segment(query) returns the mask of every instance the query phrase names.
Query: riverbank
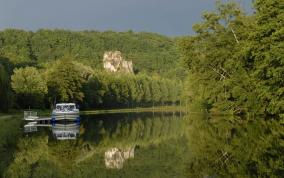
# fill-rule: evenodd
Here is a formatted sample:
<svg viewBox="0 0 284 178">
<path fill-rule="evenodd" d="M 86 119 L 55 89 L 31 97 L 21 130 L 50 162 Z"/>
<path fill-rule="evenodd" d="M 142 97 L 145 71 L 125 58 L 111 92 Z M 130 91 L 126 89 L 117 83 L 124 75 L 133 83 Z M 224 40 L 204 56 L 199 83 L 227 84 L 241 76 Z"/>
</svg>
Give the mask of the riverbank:
<svg viewBox="0 0 284 178">
<path fill-rule="evenodd" d="M 186 112 L 186 108 L 181 106 L 160 106 L 158 107 L 149 107 L 145 108 L 141 107 L 134 108 L 116 109 L 106 109 L 88 110 L 84 110 L 80 111 L 81 116 L 82 115 L 95 114 L 117 113 L 127 113 L 146 112 Z M 5 118 L 17 115 L 22 115 L 24 111 L 25 110 L 12 110 L 12 111 L 5 113 L 0 113 L 0 120 L 2 117 L 6 117 Z M 51 112 L 50 110 L 43 110 L 33 109 L 31 110 L 37 112 L 39 116 L 49 116 Z"/>
<path fill-rule="evenodd" d="M 127 113 L 144 112 L 186 112 L 186 108 L 185 107 L 175 106 L 163 106 L 159 107 L 155 107 L 141 108 L 140 107 L 134 108 L 116 109 L 112 109 L 98 110 L 89 110 L 83 111 L 80 113 L 85 114 L 98 114 L 115 113 Z"/>
</svg>

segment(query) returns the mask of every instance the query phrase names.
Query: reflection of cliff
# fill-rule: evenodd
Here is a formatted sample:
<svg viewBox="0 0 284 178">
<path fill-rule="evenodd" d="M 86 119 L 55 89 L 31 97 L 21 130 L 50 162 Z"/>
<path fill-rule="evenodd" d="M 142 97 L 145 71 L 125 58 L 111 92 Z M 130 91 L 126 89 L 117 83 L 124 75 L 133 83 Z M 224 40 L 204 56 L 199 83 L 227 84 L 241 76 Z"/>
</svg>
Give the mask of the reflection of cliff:
<svg viewBox="0 0 284 178">
<path fill-rule="evenodd" d="M 112 148 L 108 149 L 105 153 L 105 164 L 106 168 L 117 169 L 122 169 L 124 163 L 127 159 L 134 158 L 134 153 L 135 147 L 132 147 L 124 149 Z"/>
</svg>

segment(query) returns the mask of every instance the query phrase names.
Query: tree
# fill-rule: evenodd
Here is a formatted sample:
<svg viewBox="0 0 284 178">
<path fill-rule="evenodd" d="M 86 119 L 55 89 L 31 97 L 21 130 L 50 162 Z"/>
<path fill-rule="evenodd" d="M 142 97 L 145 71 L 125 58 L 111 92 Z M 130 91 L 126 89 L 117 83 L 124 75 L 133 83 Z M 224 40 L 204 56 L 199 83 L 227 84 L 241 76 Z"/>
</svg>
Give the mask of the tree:
<svg viewBox="0 0 284 178">
<path fill-rule="evenodd" d="M 169 97 L 169 93 L 168 86 L 169 84 L 167 80 L 164 79 L 160 81 L 159 82 L 161 94 L 161 99 L 163 105 L 164 103 L 165 102 L 170 101 Z"/>
<path fill-rule="evenodd" d="M 30 42 L 30 39 L 32 34 L 31 32 L 27 32 L 23 30 L 11 29 L 7 29 L 7 30 L 0 32 L 0 38 L 2 39 L 0 43 L 1 45 L 1 49 L 0 51 L 2 56 L 5 57 L 9 58 L 9 60 L 15 64 L 21 63 L 24 62 L 29 62 L 33 60 L 34 60 Z"/>
<path fill-rule="evenodd" d="M 284 25 L 283 21 L 284 15 L 284 8 L 283 1 L 273 0 L 269 0 L 265 1 L 261 0 L 257 0 L 255 3 L 256 10 L 256 27 L 254 31 L 250 34 L 249 39 L 252 42 L 247 44 L 247 48 L 250 55 L 251 55 L 249 59 L 254 66 L 254 69 L 252 75 L 257 81 L 258 86 L 257 89 L 259 95 L 258 99 L 263 103 L 265 112 L 272 114 L 278 114 L 284 112 L 284 43 Z"/>
<path fill-rule="evenodd" d="M 150 84 L 151 80 L 150 82 L 149 76 L 148 78 L 145 74 L 145 76 L 143 76 L 142 81 L 143 95 L 144 93 L 143 98 L 143 102 L 148 103 L 151 101 L 151 97 Z"/>
<path fill-rule="evenodd" d="M 153 79 L 150 86 L 151 91 L 152 101 L 153 107 L 154 105 L 154 103 L 159 103 L 161 99 L 161 91 L 158 83 L 158 79 L 157 78 L 153 78 Z"/>
<path fill-rule="evenodd" d="M 26 67 L 24 68 L 19 68 L 14 70 L 14 74 L 11 77 L 11 84 L 13 89 L 18 95 L 18 99 L 19 105 L 24 107 L 31 106 L 37 106 L 42 103 L 44 94 L 48 93 L 47 92 L 47 87 L 46 82 L 36 68 L 32 67 Z"/>
<path fill-rule="evenodd" d="M 1 57 L 0 60 L 0 99 L 1 97 L 0 104 L 0 110 L 3 111 L 8 111 L 8 109 L 12 106 L 13 102 L 13 93 L 11 87 L 11 80 L 10 76 L 13 70 L 13 65 L 8 61 L 10 60 Z"/>
<path fill-rule="evenodd" d="M 23 68 L 19 68 L 14 70 L 14 73 L 11 78 L 12 80 L 12 87 L 15 92 L 19 94 L 26 94 L 30 95 L 37 94 L 46 94 L 47 92 L 47 88 L 46 83 L 42 76 L 35 67 L 27 67 Z"/>
<path fill-rule="evenodd" d="M 256 81 L 250 76 L 252 69 L 250 65 L 250 61 L 242 54 L 248 50 L 244 47 L 250 42 L 247 40 L 251 30 L 255 28 L 252 18 L 245 15 L 236 3 L 231 2 L 223 4 L 217 1 L 217 10 L 213 12 L 205 12 L 203 15 L 204 22 L 197 24 L 193 27 L 196 32 L 196 36 L 183 38 L 178 42 L 183 59 L 187 65 L 189 72 L 190 95 L 193 102 L 198 104 L 202 109 L 210 110 L 229 111 L 236 114 L 241 114 L 248 110 L 258 112 L 262 112 L 260 104 L 255 102 L 257 93 L 256 88 L 257 88 Z"/>
<path fill-rule="evenodd" d="M 74 102 L 78 101 L 82 101 L 84 97 L 84 94 L 81 89 L 82 89 L 82 85 L 86 82 L 86 78 L 82 75 L 82 71 L 68 58 L 64 58 L 59 60 L 48 69 L 46 73 L 48 89 L 49 90 L 50 102 L 52 103 L 61 101 L 62 102 L 72 101 Z"/>
</svg>

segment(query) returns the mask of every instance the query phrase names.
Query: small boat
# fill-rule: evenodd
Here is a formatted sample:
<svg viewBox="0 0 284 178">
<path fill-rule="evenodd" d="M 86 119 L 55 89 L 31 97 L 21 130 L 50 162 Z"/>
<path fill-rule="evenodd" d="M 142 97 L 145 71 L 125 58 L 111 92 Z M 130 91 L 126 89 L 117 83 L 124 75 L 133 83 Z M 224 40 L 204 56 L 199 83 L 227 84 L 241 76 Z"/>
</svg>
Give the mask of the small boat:
<svg viewBox="0 0 284 178">
<path fill-rule="evenodd" d="M 55 108 L 52 112 L 52 120 L 74 120 L 78 119 L 79 115 L 79 109 L 77 108 L 75 103 L 58 103 Z"/>
<path fill-rule="evenodd" d="M 52 113 L 53 115 L 68 114 L 79 114 L 79 109 L 77 108 L 75 103 L 60 103 L 56 104 L 56 106 Z"/>
</svg>

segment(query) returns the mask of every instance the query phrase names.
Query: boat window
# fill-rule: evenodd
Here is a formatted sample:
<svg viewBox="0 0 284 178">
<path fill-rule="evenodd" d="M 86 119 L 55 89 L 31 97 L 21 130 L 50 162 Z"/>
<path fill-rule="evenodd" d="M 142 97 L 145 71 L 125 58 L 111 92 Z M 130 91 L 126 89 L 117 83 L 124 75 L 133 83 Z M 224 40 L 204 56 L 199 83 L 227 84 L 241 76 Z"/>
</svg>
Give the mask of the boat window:
<svg viewBox="0 0 284 178">
<path fill-rule="evenodd" d="M 74 110 L 75 108 L 74 104 L 73 106 L 72 104 L 70 107 L 70 110 Z"/>
<path fill-rule="evenodd" d="M 76 107 L 74 104 L 69 105 L 65 104 L 67 105 L 57 105 L 56 108 L 57 111 L 66 111 L 64 112 L 69 111 L 73 111 L 77 108 Z"/>
<path fill-rule="evenodd" d="M 67 105 L 63 106 L 63 110 L 66 111 L 70 110 L 69 109 L 69 107 L 70 106 Z"/>
</svg>

